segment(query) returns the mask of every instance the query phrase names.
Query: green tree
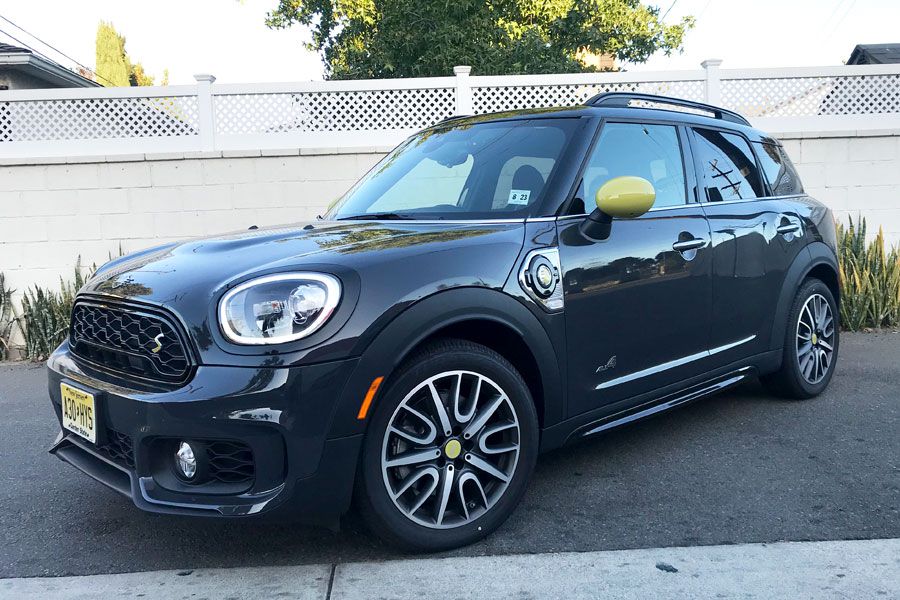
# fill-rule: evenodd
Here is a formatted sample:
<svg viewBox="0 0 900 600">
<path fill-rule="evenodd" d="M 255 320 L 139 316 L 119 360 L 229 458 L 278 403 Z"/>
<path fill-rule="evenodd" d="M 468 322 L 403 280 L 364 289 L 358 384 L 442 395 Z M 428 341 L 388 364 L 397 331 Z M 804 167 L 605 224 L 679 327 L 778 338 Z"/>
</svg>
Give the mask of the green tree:
<svg viewBox="0 0 900 600">
<path fill-rule="evenodd" d="M 589 55 L 611 55 L 622 61 L 634 63 L 643 62 L 658 50 L 667 54 L 680 49 L 685 34 L 694 24 L 693 17 L 686 17 L 679 24 L 667 25 L 662 23 L 659 8 L 642 4 L 640 0 L 278 0 L 278 6 L 266 16 L 270 28 L 285 28 L 295 24 L 307 25 L 312 31 L 312 40 L 306 47 L 321 53 L 328 77 L 333 79 L 438 76 L 449 75 L 454 65 L 471 64 L 479 74 L 517 74 L 594 71 L 596 67 L 585 64 L 580 58 Z"/>
<path fill-rule="evenodd" d="M 140 62 L 133 63 L 125 50 L 125 37 L 118 33 L 111 23 L 101 21 L 98 27 L 96 38 L 95 72 L 100 83 L 106 86 L 154 86 L 154 77 L 148 74 Z M 168 69 L 164 73 L 163 85 L 168 85 Z"/>
<path fill-rule="evenodd" d="M 97 30 L 95 46 L 95 72 L 100 83 L 107 86 L 125 87 L 130 85 L 130 66 L 125 51 L 125 38 L 118 34 L 111 23 L 101 21 Z"/>
</svg>

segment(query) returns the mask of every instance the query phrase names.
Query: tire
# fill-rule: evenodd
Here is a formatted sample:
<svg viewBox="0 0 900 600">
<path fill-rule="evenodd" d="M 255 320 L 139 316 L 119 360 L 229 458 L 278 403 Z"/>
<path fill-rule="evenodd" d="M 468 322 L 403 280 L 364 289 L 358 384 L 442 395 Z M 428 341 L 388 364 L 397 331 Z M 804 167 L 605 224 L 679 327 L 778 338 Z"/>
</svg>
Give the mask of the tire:
<svg viewBox="0 0 900 600">
<path fill-rule="evenodd" d="M 820 280 L 810 277 L 800 286 L 789 313 L 783 348 L 782 364 L 779 371 L 762 378 L 764 385 L 775 395 L 789 399 L 807 399 L 819 395 L 828 385 L 834 372 L 838 356 L 840 333 L 839 312 L 831 290 Z M 810 322 L 816 331 L 810 330 Z"/>
<path fill-rule="evenodd" d="M 508 518 L 521 499 L 534 468 L 538 451 L 538 423 L 534 403 L 526 383 L 510 362 L 491 349 L 469 341 L 450 339 L 428 345 L 409 359 L 390 380 L 371 417 L 361 454 L 357 504 L 366 523 L 377 536 L 404 550 L 434 552 L 470 544 L 490 534 Z M 447 413 L 442 420 L 436 397 Z M 396 465 L 416 456 L 416 463 Z M 432 431 L 426 420 L 434 426 L 434 438 L 429 441 Z"/>
</svg>

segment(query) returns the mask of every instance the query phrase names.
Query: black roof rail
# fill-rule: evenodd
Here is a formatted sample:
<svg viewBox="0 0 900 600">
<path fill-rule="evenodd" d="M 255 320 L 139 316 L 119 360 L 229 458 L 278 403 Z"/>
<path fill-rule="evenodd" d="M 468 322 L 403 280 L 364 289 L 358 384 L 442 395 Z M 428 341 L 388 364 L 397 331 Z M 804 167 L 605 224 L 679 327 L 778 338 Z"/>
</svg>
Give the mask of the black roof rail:
<svg viewBox="0 0 900 600">
<path fill-rule="evenodd" d="M 704 111 L 712 114 L 714 118 L 749 126 L 751 125 L 745 118 L 736 112 L 711 105 L 693 101 L 651 94 L 627 92 L 606 92 L 598 94 L 587 100 L 586 105 L 591 106 L 628 107 L 631 101 L 636 100 L 681 107 Z"/>
</svg>

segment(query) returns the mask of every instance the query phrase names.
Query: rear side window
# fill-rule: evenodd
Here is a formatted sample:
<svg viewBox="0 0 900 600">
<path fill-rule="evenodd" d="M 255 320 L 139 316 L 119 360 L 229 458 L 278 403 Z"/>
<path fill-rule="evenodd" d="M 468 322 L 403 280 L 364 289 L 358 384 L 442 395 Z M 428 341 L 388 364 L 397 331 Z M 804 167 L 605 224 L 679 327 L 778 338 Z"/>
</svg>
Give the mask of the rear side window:
<svg viewBox="0 0 900 600">
<path fill-rule="evenodd" d="M 766 179 L 772 191 L 773 195 L 777 196 L 799 194 L 803 193 L 803 188 L 796 171 L 783 149 L 775 144 L 754 142 L 762 169 Z"/>
<path fill-rule="evenodd" d="M 756 161 L 748 142 L 742 136 L 716 130 L 697 128 L 694 132 L 697 159 L 700 171 L 701 185 L 705 188 L 708 201 L 713 202 L 751 199 L 764 196 L 762 181 Z"/>
<path fill-rule="evenodd" d="M 622 176 L 637 176 L 650 180 L 657 194 L 653 207 L 677 206 L 686 204 L 685 176 L 681 150 L 676 128 L 668 125 L 625 123 L 608 123 L 603 126 L 601 134 L 584 174 L 583 180 L 585 199 L 588 205 L 593 206 L 596 193 L 602 185 L 611 179 Z"/>
</svg>

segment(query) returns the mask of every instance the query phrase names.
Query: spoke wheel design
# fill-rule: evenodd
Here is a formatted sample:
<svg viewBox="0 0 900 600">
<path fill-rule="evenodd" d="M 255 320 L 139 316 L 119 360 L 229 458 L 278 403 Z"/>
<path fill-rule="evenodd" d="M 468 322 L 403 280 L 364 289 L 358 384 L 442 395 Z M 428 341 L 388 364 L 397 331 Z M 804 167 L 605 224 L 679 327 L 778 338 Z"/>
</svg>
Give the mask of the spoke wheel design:
<svg viewBox="0 0 900 600">
<path fill-rule="evenodd" d="M 476 372 L 459 370 L 444 372 L 422 381 L 407 394 L 391 416 L 382 444 L 381 467 L 384 483 L 390 498 L 402 514 L 417 524 L 436 529 L 449 529 L 470 523 L 485 513 L 503 496 L 515 472 L 520 452 L 520 426 L 514 407 L 507 394 L 494 381 Z"/>
<path fill-rule="evenodd" d="M 808 298 L 800 311 L 796 332 L 796 355 L 801 376 L 810 384 L 817 384 L 825 378 L 833 359 L 836 332 L 834 316 L 829 303 L 823 295 L 816 293 Z"/>
</svg>

